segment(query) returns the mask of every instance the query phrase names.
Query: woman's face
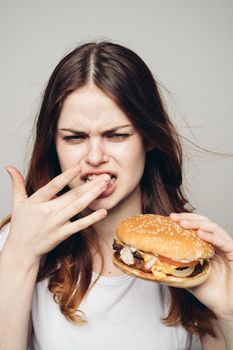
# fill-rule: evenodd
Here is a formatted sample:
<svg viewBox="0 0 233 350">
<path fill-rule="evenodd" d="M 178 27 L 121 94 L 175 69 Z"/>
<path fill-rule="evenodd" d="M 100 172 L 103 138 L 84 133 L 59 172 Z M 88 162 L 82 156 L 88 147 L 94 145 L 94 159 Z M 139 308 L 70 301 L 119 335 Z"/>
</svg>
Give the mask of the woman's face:
<svg viewBox="0 0 233 350">
<path fill-rule="evenodd" d="M 101 173 L 106 173 L 110 174 L 112 178 L 111 183 L 105 192 L 90 204 L 89 208 L 93 210 L 104 208 L 108 210 L 113 208 L 123 201 L 127 201 L 127 206 L 130 202 L 136 201 L 140 201 L 140 188 L 139 183 L 143 173 L 145 161 L 145 149 L 143 140 L 123 111 L 106 95 L 101 90 L 94 86 L 86 86 L 71 93 L 64 102 L 63 107 L 58 122 L 56 136 L 56 146 L 58 157 L 62 171 L 63 171 L 78 164 L 81 168 L 81 175 L 70 183 L 71 188 L 78 186 L 81 182 L 90 181 L 94 177 Z"/>
</svg>

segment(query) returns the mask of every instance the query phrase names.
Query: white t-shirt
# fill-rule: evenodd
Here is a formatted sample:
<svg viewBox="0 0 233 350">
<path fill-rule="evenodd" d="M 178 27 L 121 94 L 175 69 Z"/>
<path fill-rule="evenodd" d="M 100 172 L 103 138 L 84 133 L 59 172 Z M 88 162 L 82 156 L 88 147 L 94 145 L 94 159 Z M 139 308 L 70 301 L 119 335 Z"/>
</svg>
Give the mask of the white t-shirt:
<svg viewBox="0 0 233 350">
<path fill-rule="evenodd" d="M 107 349 L 116 350 L 187 350 L 191 349 L 192 337 L 181 326 L 175 327 L 168 327 L 161 322 L 161 317 L 166 316 L 170 301 L 170 293 L 168 287 L 152 282 L 143 280 L 126 275 L 111 277 L 100 276 L 100 278 L 82 302 L 79 309 L 84 312 L 88 321 L 82 325 L 75 325 L 69 322 L 60 311 L 59 305 L 53 299 L 53 295 L 47 288 L 48 280 L 44 280 L 36 284 L 33 296 L 31 311 L 34 331 L 31 341 L 30 350 L 103 350 Z M 3 231 L 0 235 L 0 250 L 1 250 L 8 232 L 8 227 L 5 227 Z M 97 278 L 93 272 L 93 281 Z"/>
</svg>

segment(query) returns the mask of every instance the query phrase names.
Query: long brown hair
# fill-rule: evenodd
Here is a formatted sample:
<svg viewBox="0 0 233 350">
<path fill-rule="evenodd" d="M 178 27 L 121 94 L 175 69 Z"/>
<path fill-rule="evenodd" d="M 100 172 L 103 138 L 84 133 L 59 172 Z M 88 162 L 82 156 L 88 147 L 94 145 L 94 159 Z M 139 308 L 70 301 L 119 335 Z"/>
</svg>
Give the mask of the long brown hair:
<svg viewBox="0 0 233 350">
<path fill-rule="evenodd" d="M 129 49 L 118 44 L 107 41 L 85 43 L 76 48 L 62 59 L 53 72 L 46 87 L 40 111 L 38 115 L 36 126 L 36 135 L 28 173 L 26 181 L 26 189 L 29 196 L 61 172 L 54 141 L 58 118 L 65 99 L 71 92 L 91 82 L 112 98 L 117 105 L 122 109 L 143 137 L 145 141 L 154 147 L 147 153 L 144 172 L 141 180 L 142 202 L 142 212 L 168 215 L 172 212 L 191 212 L 193 209 L 186 198 L 182 189 L 182 149 L 179 137 L 165 109 L 158 84 L 147 66 L 139 56 Z M 38 281 L 48 277 L 49 282 L 48 287 L 53 294 L 55 300 L 59 305 L 61 311 L 69 321 L 79 323 L 85 320 L 84 315 L 77 309 L 90 286 L 92 273 L 92 261 L 91 248 L 101 253 L 98 241 L 93 241 L 93 235 L 90 228 L 70 237 L 46 255 L 38 275 Z M 188 291 L 170 288 L 172 300 L 168 317 L 162 321 L 171 326 L 181 324 L 189 332 L 201 335 L 207 333 L 214 335 L 209 321 L 214 315 L 211 311 L 197 300 Z M 65 188 L 63 192 L 69 189 Z M 80 217 L 82 213 L 75 218 Z"/>
</svg>

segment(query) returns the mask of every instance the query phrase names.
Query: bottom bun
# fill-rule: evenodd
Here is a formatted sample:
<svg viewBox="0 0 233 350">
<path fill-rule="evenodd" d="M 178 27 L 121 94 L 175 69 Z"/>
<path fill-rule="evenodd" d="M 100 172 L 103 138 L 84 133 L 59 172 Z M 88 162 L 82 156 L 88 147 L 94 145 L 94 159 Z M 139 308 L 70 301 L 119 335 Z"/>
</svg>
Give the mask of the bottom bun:
<svg viewBox="0 0 233 350">
<path fill-rule="evenodd" d="M 151 273 L 149 273 L 136 269 L 125 264 L 114 254 L 113 257 L 113 261 L 114 265 L 122 271 L 132 276 L 142 278 L 140 279 L 148 280 L 164 284 L 172 287 L 183 288 L 191 288 L 199 285 L 205 282 L 207 279 L 209 275 L 210 271 L 210 264 L 208 260 L 204 263 L 202 271 L 196 275 L 191 277 L 184 277 L 182 278 L 169 275 L 167 275 L 163 278 L 155 276 Z"/>
</svg>

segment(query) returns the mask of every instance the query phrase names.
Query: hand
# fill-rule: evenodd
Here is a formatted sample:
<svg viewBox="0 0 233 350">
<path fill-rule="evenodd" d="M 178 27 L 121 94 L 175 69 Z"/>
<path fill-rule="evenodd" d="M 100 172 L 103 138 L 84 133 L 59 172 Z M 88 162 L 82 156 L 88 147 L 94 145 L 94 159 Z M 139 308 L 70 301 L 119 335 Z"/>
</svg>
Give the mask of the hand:
<svg viewBox="0 0 233 350">
<path fill-rule="evenodd" d="M 207 217 L 192 213 L 181 213 L 179 214 L 171 214 L 169 218 L 176 222 L 186 229 L 197 229 L 197 235 L 202 239 L 212 244 L 215 249 L 215 254 L 211 261 L 211 269 L 210 274 L 206 282 L 196 287 L 188 289 L 190 292 L 217 315 L 221 317 L 233 317 L 233 238 L 222 228 L 208 219 Z"/>
<path fill-rule="evenodd" d="M 80 174 L 79 168 L 70 168 L 63 173 L 56 177 L 43 187 L 38 190 L 28 198 L 25 188 L 23 176 L 15 167 L 7 167 L 7 171 L 11 175 L 13 188 L 13 206 L 10 231 L 4 249 L 12 249 L 17 256 L 25 260 L 31 264 L 38 263 L 42 255 L 48 252 L 64 240 L 73 234 L 87 227 L 104 218 L 107 213 L 105 209 L 100 209 L 81 219 L 71 222 L 70 219 L 84 209 L 104 191 L 111 178 L 105 174 L 98 176 L 90 182 L 84 183 L 60 196 L 56 197 L 57 193 L 61 190 Z"/>
</svg>

